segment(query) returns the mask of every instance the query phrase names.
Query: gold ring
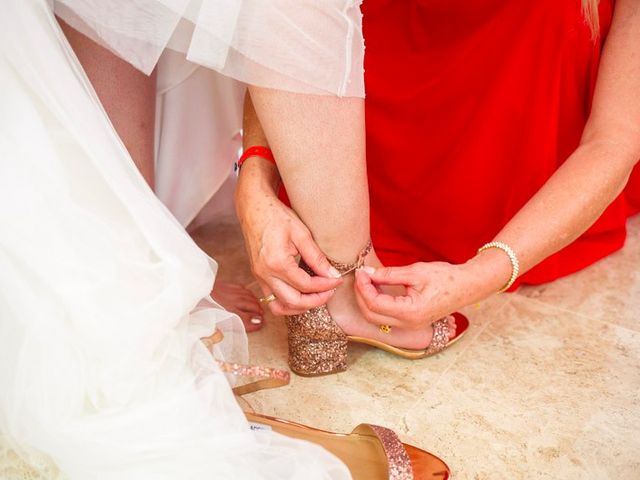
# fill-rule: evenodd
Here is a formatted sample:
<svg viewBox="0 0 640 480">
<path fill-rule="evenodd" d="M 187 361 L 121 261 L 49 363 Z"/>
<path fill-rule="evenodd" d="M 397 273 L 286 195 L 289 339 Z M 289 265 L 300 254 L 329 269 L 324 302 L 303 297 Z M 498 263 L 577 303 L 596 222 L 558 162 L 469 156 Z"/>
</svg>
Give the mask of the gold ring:
<svg viewBox="0 0 640 480">
<path fill-rule="evenodd" d="M 391 332 L 392 329 L 391 326 L 387 325 L 380 325 L 379 328 L 380 332 L 387 334 Z"/>
<path fill-rule="evenodd" d="M 260 298 L 259 301 L 261 303 L 268 304 L 275 300 L 276 300 L 276 296 L 273 293 L 265 297 Z"/>
</svg>

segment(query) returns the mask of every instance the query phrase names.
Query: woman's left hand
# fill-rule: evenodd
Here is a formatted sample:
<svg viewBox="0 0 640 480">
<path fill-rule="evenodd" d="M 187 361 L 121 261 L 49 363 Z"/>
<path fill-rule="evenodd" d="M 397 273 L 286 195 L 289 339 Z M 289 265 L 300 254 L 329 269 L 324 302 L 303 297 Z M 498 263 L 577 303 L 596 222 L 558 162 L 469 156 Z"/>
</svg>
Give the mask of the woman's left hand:
<svg viewBox="0 0 640 480">
<path fill-rule="evenodd" d="M 439 319 L 463 307 L 479 301 L 498 291 L 510 274 L 511 266 L 507 257 L 500 253 L 488 251 L 463 264 L 452 264 L 444 262 L 421 262 L 402 267 L 384 267 L 373 270 L 369 267 L 356 271 L 356 297 L 361 310 L 368 321 L 375 324 L 416 330 L 423 329 Z M 402 285 L 406 287 L 406 295 L 395 296 L 383 293 L 378 287 L 386 285 Z"/>
</svg>

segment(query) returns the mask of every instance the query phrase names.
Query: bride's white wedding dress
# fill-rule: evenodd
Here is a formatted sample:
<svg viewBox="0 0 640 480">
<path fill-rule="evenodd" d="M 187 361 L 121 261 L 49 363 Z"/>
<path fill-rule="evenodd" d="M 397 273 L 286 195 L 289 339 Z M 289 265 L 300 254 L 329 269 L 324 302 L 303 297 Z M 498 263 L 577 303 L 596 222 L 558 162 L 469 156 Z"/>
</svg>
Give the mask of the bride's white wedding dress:
<svg viewBox="0 0 640 480">
<path fill-rule="evenodd" d="M 252 432 L 234 398 L 227 379 L 199 340 L 217 328 L 224 332 L 226 340 L 214 347 L 217 359 L 246 361 L 246 339 L 239 319 L 218 307 L 208 297 L 215 273 L 215 263 L 203 254 L 146 186 L 108 120 L 45 0 L 8 0 L 0 17 L 0 478 L 92 480 L 349 478 L 346 466 L 320 447 L 265 431 Z"/>
</svg>

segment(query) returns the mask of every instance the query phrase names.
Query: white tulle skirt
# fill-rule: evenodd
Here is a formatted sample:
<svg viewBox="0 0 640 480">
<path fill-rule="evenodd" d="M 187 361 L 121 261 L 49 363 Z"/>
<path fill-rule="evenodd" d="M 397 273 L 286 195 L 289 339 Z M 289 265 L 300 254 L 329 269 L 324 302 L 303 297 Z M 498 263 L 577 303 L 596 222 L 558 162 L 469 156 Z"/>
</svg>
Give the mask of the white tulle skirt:
<svg viewBox="0 0 640 480">
<path fill-rule="evenodd" d="M 249 84 L 302 93 L 364 97 L 363 65 L 364 47 L 361 22 L 360 0 L 54 0 L 56 13 L 72 26 L 107 47 L 145 73 L 152 71 L 166 47 L 184 53 L 189 61 L 202 65 Z"/>
<path fill-rule="evenodd" d="M 45 0 L 8 0 L 0 20 L 0 330 L 0 478 L 93 480 L 349 478 L 347 468 L 322 448 L 265 431 L 252 432 L 235 400 L 226 377 L 198 339 L 219 327 L 226 337 L 214 350 L 216 358 L 240 361 L 246 360 L 246 339 L 239 319 L 215 305 L 208 296 L 216 265 L 201 252 L 147 187 L 110 124 Z"/>
</svg>

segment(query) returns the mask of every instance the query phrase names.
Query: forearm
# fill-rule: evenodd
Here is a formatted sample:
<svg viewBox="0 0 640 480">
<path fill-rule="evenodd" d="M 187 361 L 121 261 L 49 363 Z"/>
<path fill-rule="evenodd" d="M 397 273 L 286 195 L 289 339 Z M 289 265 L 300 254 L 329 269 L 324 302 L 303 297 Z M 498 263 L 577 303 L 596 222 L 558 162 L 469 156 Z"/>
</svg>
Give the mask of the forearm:
<svg viewBox="0 0 640 480">
<path fill-rule="evenodd" d="M 619 151 L 602 142 L 582 144 L 545 184 L 496 236 L 496 240 L 502 241 L 513 248 L 519 259 L 522 274 L 548 257 L 571 243 L 589 228 L 620 193 L 626 183 L 636 158 Z"/>
<path fill-rule="evenodd" d="M 249 190 L 256 189 L 264 190 L 264 193 L 272 192 L 275 196 L 280 185 L 280 176 L 276 165 L 266 160 L 259 157 L 250 157 L 244 162 L 239 179 L 237 192 L 241 194 Z M 264 146 L 268 148 L 269 144 L 253 105 L 248 90 L 245 96 L 243 119 L 243 149 L 246 150 L 251 147 L 256 146 Z"/>
<path fill-rule="evenodd" d="M 634 166 L 640 158 L 640 60 L 635 47 L 640 36 L 640 6 L 636 0 L 619 0 L 616 4 L 614 19 L 603 53 L 591 113 L 578 148 L 543 186 L 494 238 L 510 246 L 518 256 L 521 274 L 572 242 L 588 229 L 623 189 Z M 511 266 L 505 254 L 492 248 L 473 258 L 469 263 L 477 268 L 477 274 L 490 276 L 485 283 L 495 287 L 509 278 Z"/>
<path fill-rule="evenodd" d="M 493 239 L 511 246 L 517 256 L 520 266 L 520 275 L 574 241 L 592 225 L 624 188 L 636 158 L 630 153 L 626 154 L 605 143 L 596 142 L 582 144 L 530 200 L 520 210 Z M 477 301 L 502 288 L 511 275 L 512 265 L 506 254 L 498 249 L 489 249 L 478 254 L 467 263 L 467 267 L 474 269 L 475 275 L 484 278 L 483 287 L 471 301 Z"/>
</svg>

